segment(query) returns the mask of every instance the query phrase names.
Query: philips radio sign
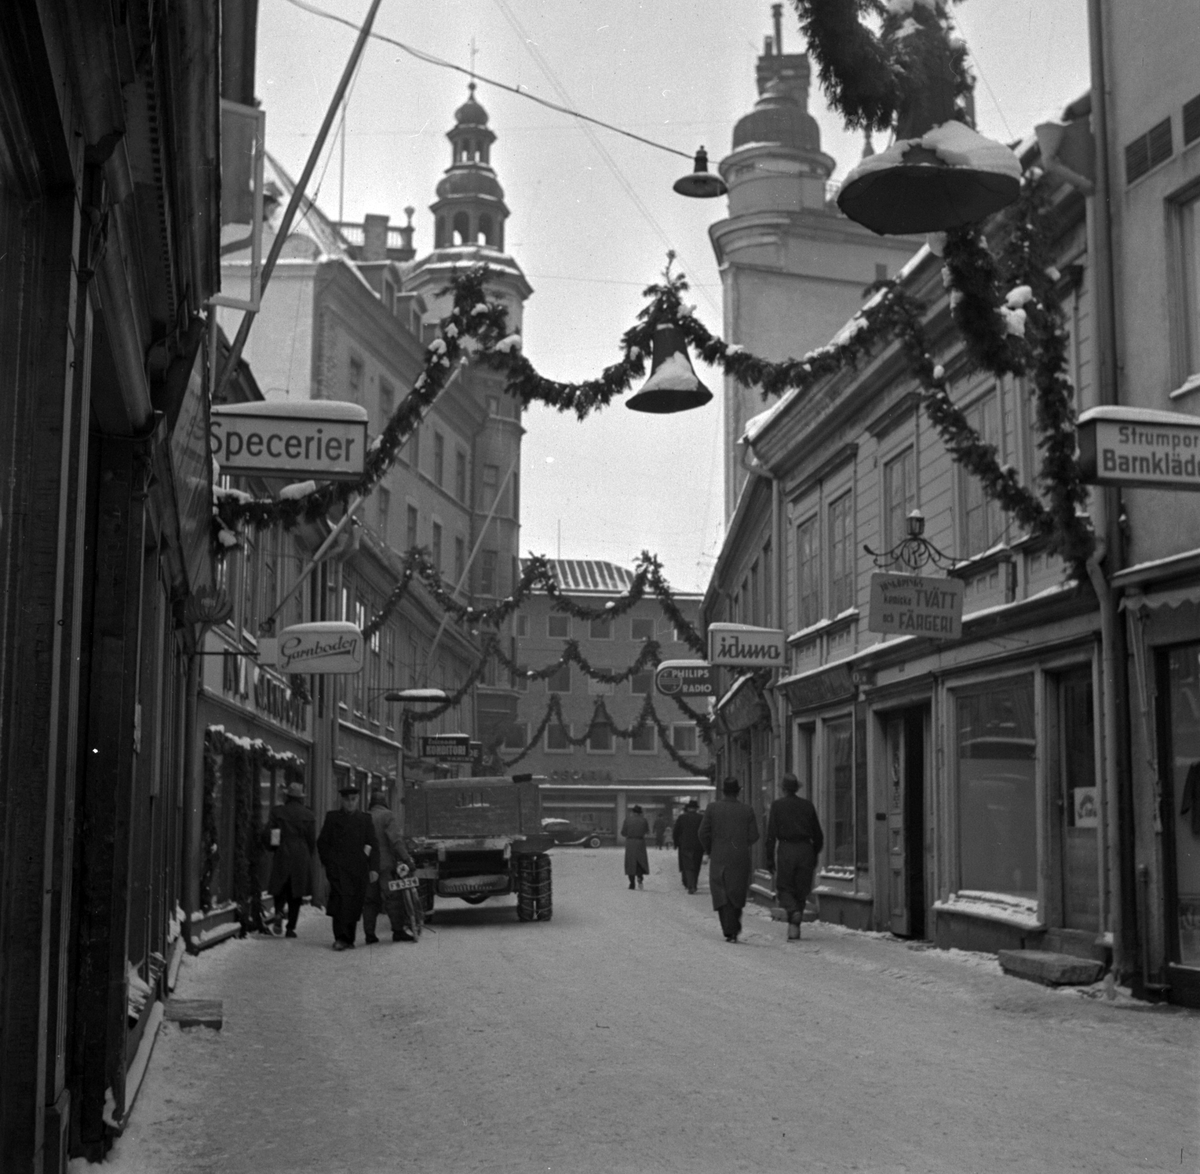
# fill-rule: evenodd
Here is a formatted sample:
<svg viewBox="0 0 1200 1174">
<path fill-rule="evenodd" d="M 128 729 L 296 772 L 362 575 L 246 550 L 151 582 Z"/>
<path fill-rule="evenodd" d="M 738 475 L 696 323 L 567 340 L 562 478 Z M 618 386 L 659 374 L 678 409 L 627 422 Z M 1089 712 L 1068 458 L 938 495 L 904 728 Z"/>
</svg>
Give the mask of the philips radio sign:
<svg viewBox="0 0 1200 1174">
<path fill-rule="evenodd" d="M 783 631 L 730 623 L 716 623 L 708 625 L 709 663 L 716 665 L 752 668 L 776 668 L 785 665 L 785 644 Z"/>
</svg>

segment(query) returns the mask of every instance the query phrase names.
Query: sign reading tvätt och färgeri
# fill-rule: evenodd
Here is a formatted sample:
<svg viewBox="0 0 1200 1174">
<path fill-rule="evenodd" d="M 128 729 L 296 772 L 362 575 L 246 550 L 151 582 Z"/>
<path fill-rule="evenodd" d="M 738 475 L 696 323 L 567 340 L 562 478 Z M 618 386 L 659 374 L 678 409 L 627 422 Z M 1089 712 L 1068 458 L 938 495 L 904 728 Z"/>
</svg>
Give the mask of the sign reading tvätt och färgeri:
<svg viewBox="0 0 1200 1174">
<path fill-rule="evenodd" d="M 660 663 L 655 672 L 655 684 L 658 692 L 665 696 L 688 697 L 710 697 L 715 695 L 714 674 L 711 664 L 698 660 L 668 660 Z"/>
<path fill-rule="evenodd" d="M 259 664 L 272 664 L 284 673 L 351 674 L 361 672 L 364 661 L 364 642 L 361 630 L 351 622 L 328 621 L 295 625 L 284 629 L 276 637 L 258 639 Z"/>
<path fill-rule="evenodd" d="M 320 400 L 294 400 L 215 405 L 210 410 L 210 448 L 223 474 L 255 475 L 273 477 L 309 477 L 323 480 L 356 479 L 364 473 L 367 444 L 367 412 L 358 404 Z"/>
<path fill-rule="evenodd" d="M 889 573 L 874 573 L 871 577 L 870 603 L 867 627 L 869 631 L 930 637 L 936 639 L 959 639 L 962 631 L 963 583 L 958 580 Z"/>
<path fill-rule="evenodd" d="M 709 651 L 709 664 L 751 668 L 782 667 L 785 662 L 784 631 L 731 623 L 712 623 L 708 629 Z"/>
<path fill-rule="evenodd" d="M 1173 412 L 1110 406 L 1089 409 L 1080 415 L 1077 426 L 1081 476 L 1086 483 L 1166 489 L 1200 490 L 1200 418 Z"/>
</svg>

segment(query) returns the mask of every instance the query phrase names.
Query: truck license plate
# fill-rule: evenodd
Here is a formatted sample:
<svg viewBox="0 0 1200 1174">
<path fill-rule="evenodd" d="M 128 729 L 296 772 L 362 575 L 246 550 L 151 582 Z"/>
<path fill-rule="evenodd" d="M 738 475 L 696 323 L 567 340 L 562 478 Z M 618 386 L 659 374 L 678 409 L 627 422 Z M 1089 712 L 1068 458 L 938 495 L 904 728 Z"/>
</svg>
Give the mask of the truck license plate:
<svg viewBox="0 0 1200 1174">
<path fill-rule="evenodd" d="M 395 892 L 414 889 L 418 888 L 419 883 L 418 878 L 414 876 L 409 877 L 393 879 L 388 882 L 387 887 L 389 892 Z"/>
</svg>

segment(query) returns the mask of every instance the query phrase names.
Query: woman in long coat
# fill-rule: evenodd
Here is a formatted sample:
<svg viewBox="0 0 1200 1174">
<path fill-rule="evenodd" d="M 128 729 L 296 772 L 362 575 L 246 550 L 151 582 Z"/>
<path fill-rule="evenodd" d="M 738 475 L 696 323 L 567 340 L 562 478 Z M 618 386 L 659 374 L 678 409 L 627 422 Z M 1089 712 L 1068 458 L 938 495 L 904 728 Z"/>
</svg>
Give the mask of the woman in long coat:
<svg viewBox="0 0 1200 1174">
<path fill-rule="evenodd" d="M 642 888 L 642 877 L 648 873 L 649 867 L 645 841 L 650 832 L 649 824 L 642 814 L 642 808 L 638 805 L 633 805 L 621 828 L 621 834 L 625 841 L 625 872 L 629 880 L 629 889 Z"/>
<path fill-rule="evenodd" d="M 751 874 L 751 847 L 760 837 L 754 810 L 737 799 L 741 784 L 734 778 L 727 778 L 722 785 L 723 797 L 710 804 L 704 812 L 698 834 L 701 845 L 710 858 L 709 879 L 713 908 L 717 911 L 727 942 L 736 942 L 742 930 L 741 915 L 747 900 Z"/>
</svg>

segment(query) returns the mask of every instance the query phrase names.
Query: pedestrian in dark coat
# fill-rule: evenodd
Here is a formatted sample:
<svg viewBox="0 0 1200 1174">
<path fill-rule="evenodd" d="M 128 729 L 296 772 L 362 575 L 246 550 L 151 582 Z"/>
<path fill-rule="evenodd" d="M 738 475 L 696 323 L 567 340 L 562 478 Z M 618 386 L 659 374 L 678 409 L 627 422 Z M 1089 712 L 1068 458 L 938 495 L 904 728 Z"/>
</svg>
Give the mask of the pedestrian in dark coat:
<svg viewBox="0 0 1200 1174">
<path fill-rule="evenodd" d="M 359 797 L 357 788 L 349 783 L 339 789 L 341 800 L 339 809 L 327 813 L 316 845 L 330 887 L 327 910 L 333 922 L 334 950 L 354 949 L 357 923 L 362 914 L 368 884 L 378 879 L 379 849 L 371 816 L 358 810 Z"/>
<path fill-rule="evenodd" d="M 268 846 L 273 852 L 268 888 L 274 902 L 273 932 L 278 934 L 283 926 L 285 904 L 287 910 L 286 937 L 295 939 L 297 922 L 303 898 L 311 892 L 311 870 L 312 856 L 316 849 L 316 821 L 314 812 L 304 804 L 305 792 L 303 783 L 295 782 L 288 785 L 285 803 L 272 808 L 264 835 Z"/>
<path fill-rule="evenodd" d="M 386 912 L 392 932 L 393 941 L 415 940 L 406 925 L 402 894 L 389 891 L 386 886 L 388 881 L 397 876 L 408 875 L 415 866 L 401 835 L 398 820 L 388 804 L 386 791 L 374 790 L 371 796 L 369 813 L 379 847 L 379 878 L 369 885 L 363 911 L 363 926 L 366 943 L 372 944 L 378 941 L 375 931 L 379 911 Z"/>
<path fill-rule="evenodd" d="M 698 877 L 703 857 L 703 852 L 698 833 L 702 820 L 697 799 L 689 799 L 684 810 L 676 820 L 673 829 L 673 841 L 677 849 L 679 865 L 683 883 L 688 892 L 693 894 L 697 891 Z"/>
<path fill-rule="evenodd" d="M 625 872 L 629 880 L 629 889 L 642 887 L 644 875 L 648 874 L 649 868 L 645 841 L 650 831 L 649 823 L 644 817 L 641 806 L 633 805 L 621 828 L 621 834 L 625 839 Z"/>
<path fill-rule="evenodd" d="M 814 806 L 809 800 L 798 795 L 799 783 L 795 775 L 786 773 L 780 781 L 784 796 L 773 802 L 768 815 L 764 852 L 766 866 L 774 875 L 777 900 L 788 916 L 788 941 L 800 941 L 802 917 L 807 899 L 812 889 L 816 860 L 823 848 L 823 832 Z"/>
<path fill-rule="evenodd" d="M 737 799 L 741 784 L 734 778 L 727 778 L 722 785 L 723 797 L 710 804 L 704 812 L 698 834 L 702 848 L 710 857 L 709 880 L 713 906 L 717 912 L 727 942 L 736 942 L 742 930 L 741 914 L 747 899 L 751 875 L 750 847 L 760 838 L 757 822 L 752 808 Z"/>
</svg>

